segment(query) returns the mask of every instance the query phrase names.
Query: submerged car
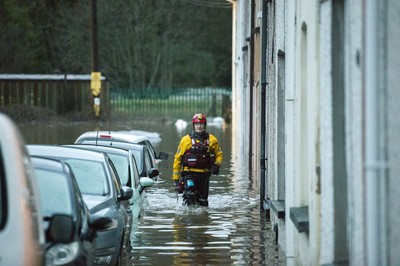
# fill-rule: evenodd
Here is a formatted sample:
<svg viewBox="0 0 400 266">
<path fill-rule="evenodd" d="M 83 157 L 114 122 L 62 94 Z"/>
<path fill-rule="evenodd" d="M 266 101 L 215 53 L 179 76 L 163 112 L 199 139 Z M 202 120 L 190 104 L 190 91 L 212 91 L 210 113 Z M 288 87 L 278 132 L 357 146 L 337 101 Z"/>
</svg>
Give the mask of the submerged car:
<svg viewBox="0 0 400 266">
<path fill-rule="evenodd" d="M 32 165 L 30 158 L 26 150 L 24 141 L 15 123 L 6 115 L 0 113 L 0 126 L 1 130 L 0 135 L 0 265 L 31 265 L 35 266 L 44 264 L 44 248 L 45 240 L 40 217 L 40 206 L 37 188 Z"/>
<path fill-rule="evenodd" d="M 123 142 L 142 145 L 146 146 L 150 153 L 151 157 L 154 162 L 154 166 L 156 166 L 163 161 L 168 160 L 168 154 L 164 152 L 157 154 L 154 147 L 151 142 L 149 138 L 144 135 L 139 135 L 132 131 L 131 132 L 127 131 L 90 131 L 82 134 L 76 139 L 75 144 L 88 144 L 88 140 L 92 143 L 98 141 L 107 142 L 111 146 L 116 142 Z"/>
<path fill-rule="evenodd" d="M 120 148 L 133 151 L 138 167 L 139 173 L 141 177 L 150 177 L 156 180 L 159 178 L 159 174 L 153 176 L 149 173 L 155 170 L 152 169 L 157 169 L 158 173 L 157 162 L 161 162 L 154 158 L 154 148 L 152 146 L 153 153 L 145 143 L 151 145 L 147 138 L 143 136 L 130 135 L 118 133 L 111 132 L 111 134 L 101 131 L 100 130 L 98 138 L 92 138 L 92 133 L 88 132 L 82 135 L 74 142 L 77 144 L 87 144 L 99 146 L 107 146 Z M 167 153 L 166 155 L 162 158 L 167 158 Z"/>
<path fill-rule="evenodd" d="M 113 222 L 111 227 L 105 230 L 99 230 L 96 237 L 96 254 L 93 265 L 116 265 L 121 256 L 124 247 L 130 244 L 129 239 L 131 227 L 129 225 L 133 214 L 128 210 L 129 200 L 133 194 L 132 188 L 126 186 L 122 186 L 115 168 L 110 158 L 105 153 L 54 145 L 26 145 L 31 156 L 37 156 L 53 158 L 67 163 L 73 171 L 84 200 L 88 207 L 91 214 L 113 218 Z"/>
<path fill-rule="evenodd" d="M 31 157 L 38 186 L 40 202 L 46 240 L 46 249 L 45 253 L 46 265 L 91 265 L 95 257 L 95 250 L 94 239 L 98 230 L 107 230 L 114 220 L 108 217 L 91 215 L 83 199 L 71 168 L 67 164 L 57 160 L 39 157 Z"/>
<path fill-rule="evenodd" d="M 158 169 L 151 169 L 148 173 L 148 177 L 146 176 L 142 177 L 139 175 L 138 168 L 134 154 L 133 150 L 127 150 L 114 147 L 104 146 L 100 146 L 81 144 L 74 144 L 72 145 L 63 145 L 65 146 L 83 149 L 99 151 L 106 153 L 110 158 L 112 160 L 121 180 L 122 185 L 128 186 L 133 189 L 133 196 L 130 200 L 130 204 L 133 212 L 133 217 L 138 217 L 142 214 L 143 206 L 145 199 L 145 188 L 152 186 L 154 182 L 151 178 L 158 175 Z"/>
</svg>

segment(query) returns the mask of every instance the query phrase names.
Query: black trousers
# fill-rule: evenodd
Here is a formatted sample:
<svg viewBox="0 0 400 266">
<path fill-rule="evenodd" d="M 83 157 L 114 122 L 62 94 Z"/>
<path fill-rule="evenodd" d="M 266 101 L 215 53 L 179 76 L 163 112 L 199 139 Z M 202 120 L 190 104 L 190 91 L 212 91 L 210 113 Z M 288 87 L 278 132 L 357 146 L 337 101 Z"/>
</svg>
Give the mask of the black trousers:
<svg viewBox="0 0 400 266">
<path fill-rule="evenodd" d="M 209 187 L 210 173 L 204 173 L 190 172 L 186 172 L 181 176 L 184 178 L 190 177 L 194 180 L 195 186 L 196 189 L 199 194 L 200 199 L 207 200 L 208 200 L 209 191 Z"/>
</svg>

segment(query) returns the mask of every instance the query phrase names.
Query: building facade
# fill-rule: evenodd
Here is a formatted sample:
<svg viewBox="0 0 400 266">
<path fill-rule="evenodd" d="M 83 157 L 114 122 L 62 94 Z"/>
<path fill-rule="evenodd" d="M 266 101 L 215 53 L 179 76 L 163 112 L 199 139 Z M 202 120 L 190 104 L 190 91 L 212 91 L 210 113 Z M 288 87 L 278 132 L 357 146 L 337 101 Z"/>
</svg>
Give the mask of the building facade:
<svg viewBox="0 0 400 266">
<path fill-rule="evenodd" d="M 259 185 L 261 206 L 269 216 L 279 244 L 286 254 L 288 265 L 397 265 L 400 261 L 399 225 L 400 209 L 398 202 L 400 193 L 398 178 L 400 171 L 400 121 L 397 117 L 400 103 L 400 52 L 400 2 L 396 0 L 238 0 L 232 1 L 233 33 L 233 82 L 233 139 L 241 150 L 253 181 Z"/>
</svg>

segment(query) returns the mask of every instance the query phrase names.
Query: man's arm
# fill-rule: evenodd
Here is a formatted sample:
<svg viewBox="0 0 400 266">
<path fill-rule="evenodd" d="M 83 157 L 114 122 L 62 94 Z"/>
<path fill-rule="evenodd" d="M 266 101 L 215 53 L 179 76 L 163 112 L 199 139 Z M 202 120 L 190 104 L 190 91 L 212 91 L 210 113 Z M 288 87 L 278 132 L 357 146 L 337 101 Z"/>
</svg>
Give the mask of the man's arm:
<svg viewBox="0 0 400 266">
<path fill-rule="evenodd" d="M 211 135 L 210 136 L 210 142 L 214 143 L 213 144 L 212 148 L 213 146 L 214 158 L 215 162 L 214 163 L 220 167 L 222 163 L 223 157 L 223 153 L 220 147 L 218 140 L 215 136 Z"/>
<path fill-rule="evenodd" d="M 187 142 L 185 139 L 188 136 L 184 136 L 181 140 L 174 157 L 173 168 L 172 179 L 175 181 L 179 180 L 182 166 L 182 158 L 186 150 Z"/>
</svg>

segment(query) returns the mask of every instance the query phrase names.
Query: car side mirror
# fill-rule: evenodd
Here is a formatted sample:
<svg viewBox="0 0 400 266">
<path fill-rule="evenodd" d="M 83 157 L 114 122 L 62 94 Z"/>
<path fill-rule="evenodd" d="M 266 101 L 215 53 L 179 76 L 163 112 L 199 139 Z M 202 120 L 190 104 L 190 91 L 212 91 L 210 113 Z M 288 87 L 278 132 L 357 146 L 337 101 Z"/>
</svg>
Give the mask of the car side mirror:
<svg viewBox="0 0 400 266">
<path fill-rule="evenodd" d="M 143 187 L 149 187 L 153 186 L 154 182 L 154 180 L 148 177 L 143 177 L 141 178 L 140 179 L 140 185 Z"/>
<path fill-rule="evenodd" d="M 112 218 L 108 217 L 108 216 L 90 215 L 89 220 L 89 227 L 92 229 L 97 230 L 95 231 L 107 229 L 111 226 L 113 222 Z"/>
<path fill-rule="evenodd" d="M 88 224 L 90 229 L 85 237 L 86 240 L 91 241 L 96 237 L 97 233 L 97 231 L 102 230 L 108 229 L 113 226 L 113 219 L 109 217 L 105 216 L 95 215 L 90 215 L 88 220 Z"/>
<path fill-rule="evenodd" d="M 121 189 L 121 196 L 119 198 L 120 201 L 128 200 L 133 197 L 133 190 L 132 188 L 127 186 L 123 186 Z"/>
<path fill-rule="evenodd" d="M 139 191 L 140 195 L 144 190 L 146 187 L 150 187 L 153 186 L 154 182 L 154 180 L 148 177 L 141 177 L 140 180 L 140 186 L 141 186 Z"/>
<path fill-rule="evenodd" d="M 72 241 L 73 240 L 74 228 L 73 220 L 72 216 L 68 215 L 60 214 L 56 214 L 51 217 L 48 229 L 46 231 L 46 239 L 51 242 L 58 243 L 67 243 Z"/>
<path fill-rule="evenodd" d="M 158 158 L 158 159 L 163 160 L 167 160 L 168 158 L 168 153 L 164 152 L 160 152 Z"/>
<path fill-rule="evenodd" d="M 159 175 L 159 170 L 156 168 L 151 168 L 148 173 L 148 176 L 151 178 L 153 178 Z"/>
</svg>

